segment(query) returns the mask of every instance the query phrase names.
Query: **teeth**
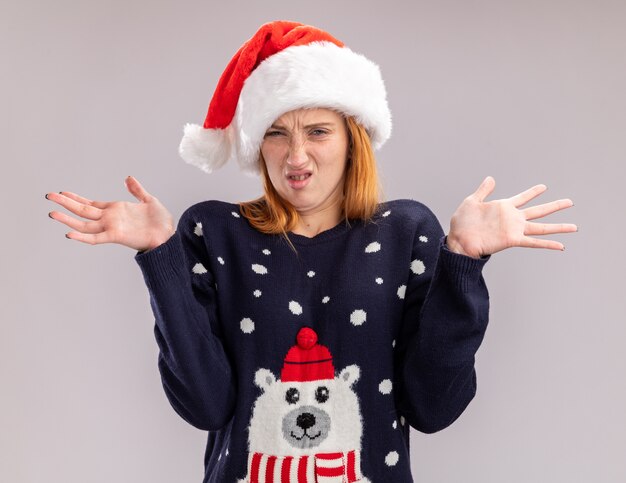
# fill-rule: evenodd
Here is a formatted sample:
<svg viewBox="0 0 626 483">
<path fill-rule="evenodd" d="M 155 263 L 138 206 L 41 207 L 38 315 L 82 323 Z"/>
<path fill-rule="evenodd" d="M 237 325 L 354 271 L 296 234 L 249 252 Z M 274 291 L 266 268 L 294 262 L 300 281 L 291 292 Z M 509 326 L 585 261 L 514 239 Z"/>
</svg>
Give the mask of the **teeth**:
<svg viewBox="0 0 626 483">
<path fill-rule="evenodd" d="M 291 176 L 290 177 L 291 179 L 296 180 L 303 180 L 305 179 L 310 175 L 306 174 L 308 175 Z"/>
</svg>

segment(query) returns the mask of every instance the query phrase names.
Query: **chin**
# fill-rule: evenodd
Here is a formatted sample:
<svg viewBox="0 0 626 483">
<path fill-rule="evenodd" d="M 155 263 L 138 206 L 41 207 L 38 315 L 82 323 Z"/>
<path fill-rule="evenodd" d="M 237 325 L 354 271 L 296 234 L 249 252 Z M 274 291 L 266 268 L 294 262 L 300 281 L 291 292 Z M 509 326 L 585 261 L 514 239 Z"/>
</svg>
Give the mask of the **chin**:
<svg viewBox="0 0 626 483">
<path fill-rule="evenodd" d="M 287 200 L 296 210 L 300 212 L 309 210 L 313 208 L 315 206 L 302 200 L 298 200 L 288 199 Z"/>
<path fill-rule="evenodd" d="M 305 194 L 300 194 L 296 193 L 294 196 L 294 193 L 288 191 L 286 192 L 279 192 L 279 194 L 283 200 L 287 201 L 297 209 L 305 209 L 312 204 L 312 200 Z"/>
</svg>

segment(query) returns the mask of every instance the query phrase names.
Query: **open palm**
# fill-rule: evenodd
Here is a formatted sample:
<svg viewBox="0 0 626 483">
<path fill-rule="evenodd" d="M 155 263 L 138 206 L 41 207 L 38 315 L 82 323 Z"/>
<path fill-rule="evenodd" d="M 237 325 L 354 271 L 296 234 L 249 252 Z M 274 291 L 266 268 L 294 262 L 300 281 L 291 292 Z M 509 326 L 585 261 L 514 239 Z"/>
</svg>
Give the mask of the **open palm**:
<svg viewBox="0 0 626 483">
<path fill-rule="evenodd" d="M 152 249 L 168 240 L 175 230 L 172 216 L 156 197 L 149 194 L 134 177 L 127 177 L 126 184 L 128 191 L 139 200 L 139 203 L 120 201 L 93 201 L 70 192 L 54 193 L 47 193 L 46 198 L 57 203 L 85 220 L 78 219 L 61 212 L 53 211 L 49 213 L 50 217 L 66 225 L 75 230 L 66 234 L 68 238 L 91 244 L 116 243 L 141 251 Z"/>
<path fill-rule="evenodd" d="M 542 223 L 530 221 L 573 206 L 572 200 L 564 199 L 526 208 L 520 208 L 544 192 L 547 188 L 542 184 L 534 186 L 512 197 L 488 202 L 484 200 L 495 189 L 495 180 L 491 177 L 487 177 L 474 193 L 465 198 L 452 217 L 447 242 L 448 247 L 455 252 L 477 258 L 495 253 L 511 247 L 525 247 L 563 250 L 564 246 L 560 242 L 535 237 L 535 236 L 578 231 L 576 225 L 563 223 Z"/>
</svg>

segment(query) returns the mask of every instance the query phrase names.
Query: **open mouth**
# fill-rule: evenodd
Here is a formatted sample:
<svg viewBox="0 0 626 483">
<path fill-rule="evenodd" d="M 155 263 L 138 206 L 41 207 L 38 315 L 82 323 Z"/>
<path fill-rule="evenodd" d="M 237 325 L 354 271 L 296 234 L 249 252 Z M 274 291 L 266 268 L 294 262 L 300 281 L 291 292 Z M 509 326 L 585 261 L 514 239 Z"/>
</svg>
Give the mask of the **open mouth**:
<svg viewBox="0 0 626 483">
<path fill-rule="evenodd" d="M 300 175 L 296 175 L 288 176 L 289 179 L 297 181 L 301 181 L 306 179 L 312 175 L 309 173 L 306 174 Z"/>
<path fill-rule="evenodd" d="M 309 183 L 312 176 L 311 172 L 303 172 L 295 174 L 287 175 L 287 181 L 289 185 L 292 189 L 299 190 L 305 188 Z"/>
</svg>

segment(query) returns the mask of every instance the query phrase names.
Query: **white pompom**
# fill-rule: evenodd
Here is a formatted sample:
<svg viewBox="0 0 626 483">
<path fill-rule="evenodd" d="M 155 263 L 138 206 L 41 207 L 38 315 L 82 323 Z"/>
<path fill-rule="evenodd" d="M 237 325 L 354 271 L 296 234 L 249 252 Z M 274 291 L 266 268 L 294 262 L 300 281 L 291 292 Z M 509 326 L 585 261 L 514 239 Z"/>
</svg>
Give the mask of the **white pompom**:
<svg viewBox="0 0 626 483">
<path fill-rule="evenodd" d="M 210 173 L 224 165 L 229 159 L 231 155 L 232 149 L 231 131 L 230 126 L 225 129 L 206 129 L 196 124 L 191 124 L 187 123 L 184 128 L 184 134 L 179 146 L 179 154 L 186 162 L 199 168 L 205 172 Z"/>
</svg>

